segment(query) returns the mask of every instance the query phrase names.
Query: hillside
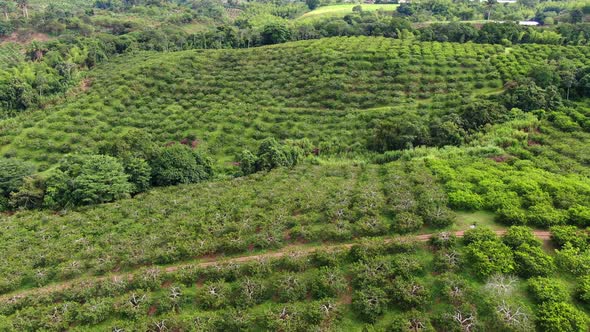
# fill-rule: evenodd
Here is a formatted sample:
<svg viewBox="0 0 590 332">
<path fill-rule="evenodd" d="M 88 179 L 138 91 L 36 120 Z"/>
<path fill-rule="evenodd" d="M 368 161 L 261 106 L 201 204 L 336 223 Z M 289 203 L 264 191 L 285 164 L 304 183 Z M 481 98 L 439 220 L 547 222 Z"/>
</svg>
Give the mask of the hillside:
<svg viewBox="0 0 590 332">
<path fill-rule="evenodd" d="M 72 331 L 153 332 L 306 332 L 310 331 L 407 332 L 588 332 L 590 321 L 590 5 L 581 1 L 504 3 L 436 0 L 355 5 L 325 0 L 0 0 L 0 332 Z M 519 25 L 520 20 L 534 20 L 539 26 Z"/>
<path fill-rule="evenodd" d="M 63 102 L 44 111 L 2 121 L 0 139 L 2 154 L 38 162 L 42 169 L 52 166 L 65 153 L 76 151 L 95 152 L 97 144 L 129 128 L 141 128 L 151 133 L 162 143 L 190 138 L 198 140 L 200 146 L 218 159 L 218 166 L 230 161 L 244 148 L 255 148 L 257 142 L 268 136 L 284 139 L 306 138 L 329 154 L 350 152 L 364 153 L 374 119 L 394 118 L 410 114 L 427 119 L 434 114 L 440 115 L 474 97 L 499 92 L 504 82 L 548 61 L 556 55 L 580 65 L 589 64 L 588 47 L 551 47 L 526 45 L 507 48 L 497 45 L 486 45 L 419 42 L 360 37 L 356 38 L 335 38 L 242 50 L 188 51 L 164 54 L 144 53 L 120 58 L 93 71 L 88 79 L 90 89 L 69 97 Z"/>
</svg>

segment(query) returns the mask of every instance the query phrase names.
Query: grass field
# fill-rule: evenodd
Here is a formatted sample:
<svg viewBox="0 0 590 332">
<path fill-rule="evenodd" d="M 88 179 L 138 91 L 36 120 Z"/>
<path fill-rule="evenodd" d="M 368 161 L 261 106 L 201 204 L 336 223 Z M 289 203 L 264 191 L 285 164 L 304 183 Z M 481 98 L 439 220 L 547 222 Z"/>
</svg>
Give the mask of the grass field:
<svg viewBox="0 0 590 332">
<path fill-rule="evenodd" d="M 298 20 L 303 20 L 324 18 L 329 17 L 344 17 L 345 15 L 353 13 L 353 8 L 358 5 L 352 4 L 345 4 L 341 5 L 332 5 L 318 8 L 299 17 Z M 361 6 L 363 11 L 374 11 L 382 9 L 386 11 L 393 11 L 399 6 L 396 4 L 362 4 Z"/>
</svg>

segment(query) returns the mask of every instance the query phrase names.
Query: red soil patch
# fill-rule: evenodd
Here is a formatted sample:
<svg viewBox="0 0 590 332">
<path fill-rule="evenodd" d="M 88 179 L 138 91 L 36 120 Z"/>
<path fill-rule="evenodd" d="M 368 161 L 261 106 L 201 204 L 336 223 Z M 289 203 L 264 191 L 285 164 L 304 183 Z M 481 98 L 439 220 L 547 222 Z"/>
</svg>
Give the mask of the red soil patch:
<svg viewBox="0 0 590 332">
<path fill-rule="evenodd" d="M 528 143 L 527 141 L 528 146 L 540 146 L 541 144 L 540 142 L 532 140 L 528 140 Z"/>
<path fill-rule="evenodd" d="M 85 79 L 81 82 L 80 87 L 83 92 L 86 92 L 92 85 L 92 80 L 87 78 L 88 79 Z"/>
<path fill-rule="evenodd" d="M 153 316 L 157 311 L 157 307 L 154 305 L 150 307 L 148 311 L 148 316 Z"/>
<path fill-rule="evenodd" d="M 48 34 L 19 30 L 21 31 L 17 31 L 6 37 L 0 38 L 0 44 L 5 43 L 12 42 L 22 44 L 27 44 L 33 42 L 33 41 L 44 42 L 48 41 L 52 39 Z"/>
<path fill-rule="evenodd" d="M 494 160 L 496 162 L 501 163 L 506 162 L 509 158 L 509 156 L 503 155 L 502 156 L 498 156 L 490 157 L 490 159 Z"/>
</svg>

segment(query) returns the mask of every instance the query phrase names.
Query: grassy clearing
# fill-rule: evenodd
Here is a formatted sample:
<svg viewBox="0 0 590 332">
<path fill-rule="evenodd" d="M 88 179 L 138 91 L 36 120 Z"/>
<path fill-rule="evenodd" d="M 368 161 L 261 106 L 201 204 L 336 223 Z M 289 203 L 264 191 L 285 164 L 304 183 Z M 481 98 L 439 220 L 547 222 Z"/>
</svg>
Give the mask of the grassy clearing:
<svg viewBox="0 0 590 332">
<path fill-rule="evenodd" d="M 353 13 L 353 8 L 358 5 L 354 4 L 346 4 L 342 5 L 335 5 L 320 7 L 299 17 L 298 20 L 311 19 L 317 19 L 331 17 L 344 17 L 345 15 Z M 387 11 L 393 11 L 399 6 L 396 4 L 362 4 L 361 6 L 363 11 L 375 11 L 381 9 Z"/>
<path fill-rule="evenodd" d="M 495 216 L 493 213 L 484 211 L 477 211 L 475 212 L 456 212 L 456 221 L 452 229 L 455 230 L 464 230 L 469 229 L 472 225 L 476 225 L 478 227 L 486 227 L 490 228 L 494 230 L 500 230 L 506 227 L 494 221 Z"/>
</svg>

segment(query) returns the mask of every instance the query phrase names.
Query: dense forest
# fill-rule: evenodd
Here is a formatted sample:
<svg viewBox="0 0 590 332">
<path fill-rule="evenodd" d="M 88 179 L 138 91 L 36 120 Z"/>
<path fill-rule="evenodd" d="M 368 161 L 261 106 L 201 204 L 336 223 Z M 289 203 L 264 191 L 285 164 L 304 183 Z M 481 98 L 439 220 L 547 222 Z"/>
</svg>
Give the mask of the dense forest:
<svg viewBox="0 0 590 332">
<path fill-rule="evenodd" d="M 328 0 L 63 0 L 0 0 L 0 269 L 0 331 L 582 331 L 590 328 L 590 6 L 587 2 L 519 0 L 514 2 L 441 0 L 348 2 Z"/>
</svg>

